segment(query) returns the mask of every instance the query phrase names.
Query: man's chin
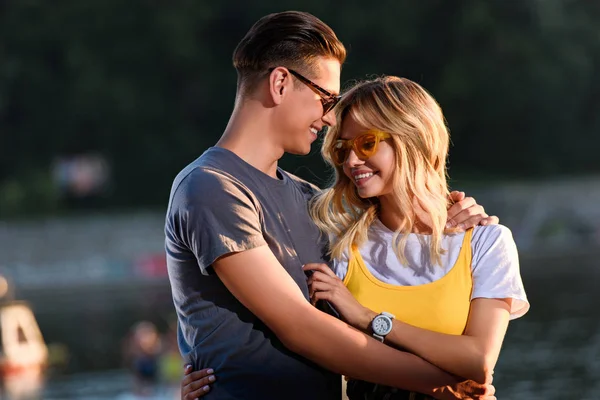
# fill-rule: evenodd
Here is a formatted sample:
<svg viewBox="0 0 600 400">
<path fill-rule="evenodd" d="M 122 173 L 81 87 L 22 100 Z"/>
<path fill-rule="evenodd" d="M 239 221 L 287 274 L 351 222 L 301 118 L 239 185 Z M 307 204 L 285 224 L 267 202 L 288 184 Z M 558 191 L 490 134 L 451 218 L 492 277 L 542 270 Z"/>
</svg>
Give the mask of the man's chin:
<svg viewBox="0 0 600 400">
<path fill-rule="evenodd" d="M 311 146 L 309 145 L 310 146 L 299 148 L 301 147 L 297 147 L 288 149 L 287 148 L 285 152 L 289 154 L 301 156 L 305 156 L 309 154 L 311 150 Z"/>
</svg>

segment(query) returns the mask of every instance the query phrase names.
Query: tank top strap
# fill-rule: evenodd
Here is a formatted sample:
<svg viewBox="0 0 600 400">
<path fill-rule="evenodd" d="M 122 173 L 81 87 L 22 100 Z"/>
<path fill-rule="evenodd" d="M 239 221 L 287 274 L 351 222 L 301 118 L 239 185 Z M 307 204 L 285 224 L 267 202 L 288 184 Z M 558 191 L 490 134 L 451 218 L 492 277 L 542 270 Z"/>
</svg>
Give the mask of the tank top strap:
<svg viewBox="0 0 600 400">
<path fill-rule="evenodd" d="M 471 246 L 473 232 L 473 228 L 469 228 L 471 229 L 466 230 L 464 236 L 459 255 L 457 260 L 453 268 L 459 267 L 460 273 L 467 276 L 470 281 L 472 274 L 472 244 Z"/>
<path fill-rule="evenodd" d="M 357 270 L 361 268 L 361 264 L 364 264 L 358 248 L 355 244 L 352 244 L 349 254 L 349 258 L 346 275 L 343 280 L 344 285 L 347 285 L 350 280 L 352 276 Z"/>
</svg>

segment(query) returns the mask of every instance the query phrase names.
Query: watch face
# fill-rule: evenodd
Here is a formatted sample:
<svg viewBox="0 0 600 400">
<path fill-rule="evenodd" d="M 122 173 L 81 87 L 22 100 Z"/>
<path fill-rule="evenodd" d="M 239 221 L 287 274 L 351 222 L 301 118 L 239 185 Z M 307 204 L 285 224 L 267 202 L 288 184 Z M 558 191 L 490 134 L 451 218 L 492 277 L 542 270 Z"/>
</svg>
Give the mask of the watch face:
<svg viewBox="0 0 600 400">
<path fill-rule="evenodd" d="M 374 333 L 378 334 L 379 335 L 386 335 L 391 331 L 392 327 L 392 320 L 388 317 L 380 315 L 373 320 L 372 328 Z"/>
</svg>

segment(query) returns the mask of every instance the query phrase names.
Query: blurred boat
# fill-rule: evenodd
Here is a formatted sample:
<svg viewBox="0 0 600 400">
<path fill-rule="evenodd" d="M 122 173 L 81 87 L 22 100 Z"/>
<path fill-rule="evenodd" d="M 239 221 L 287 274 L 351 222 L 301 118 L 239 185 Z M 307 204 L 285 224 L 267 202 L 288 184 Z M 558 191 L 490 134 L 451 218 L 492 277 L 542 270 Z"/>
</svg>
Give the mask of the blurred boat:
<svg viewBox="0 0 600 400">
<path fill-rule="evenodd" d="M 47 364 L 48 358 L 48 350 L 31 307 L 26 302 L 16 301 L 4 301 L 0 306 L 0 346 L 0 375 L 4 378 L 8 376 L 23 374 L 41 374 Z"/>
</svg>

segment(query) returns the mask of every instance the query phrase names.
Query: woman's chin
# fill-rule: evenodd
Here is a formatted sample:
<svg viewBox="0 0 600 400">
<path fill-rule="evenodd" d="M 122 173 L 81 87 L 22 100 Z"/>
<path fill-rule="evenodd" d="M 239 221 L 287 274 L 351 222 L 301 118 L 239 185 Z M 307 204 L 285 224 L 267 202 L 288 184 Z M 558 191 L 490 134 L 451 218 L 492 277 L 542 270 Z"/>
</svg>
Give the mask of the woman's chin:
<svg viewBox="0 0 600 400">
<path fill-rule="evenodd" d="M 376 197 L 377 195 L 377 193 L 372 193 L 375 191 L 371 190 L 366 189 L 368 188 L 363 188 L 357 187 L 357 193 L 359 197 L 364 199 L 369 198 Z"/>
</svg>

